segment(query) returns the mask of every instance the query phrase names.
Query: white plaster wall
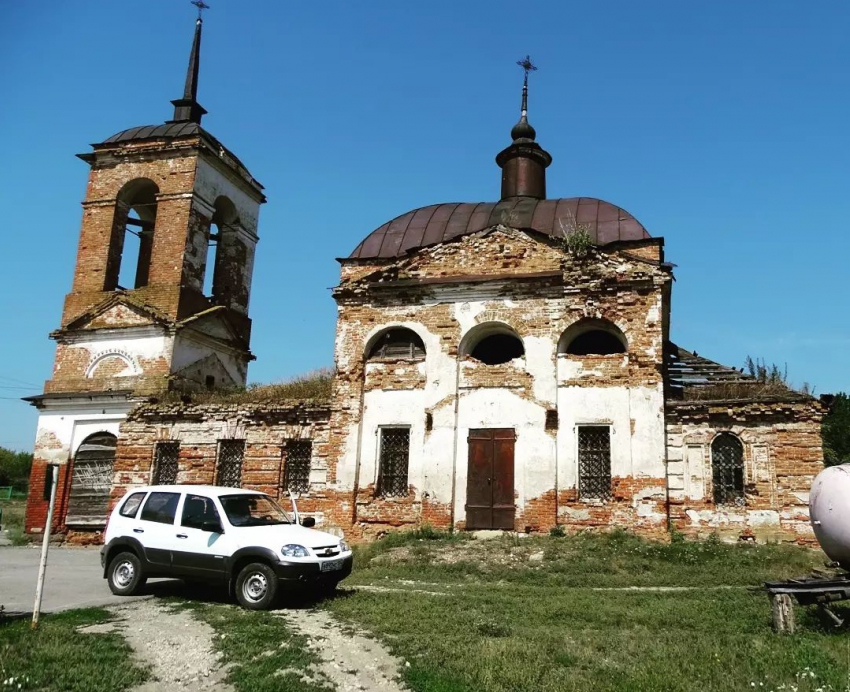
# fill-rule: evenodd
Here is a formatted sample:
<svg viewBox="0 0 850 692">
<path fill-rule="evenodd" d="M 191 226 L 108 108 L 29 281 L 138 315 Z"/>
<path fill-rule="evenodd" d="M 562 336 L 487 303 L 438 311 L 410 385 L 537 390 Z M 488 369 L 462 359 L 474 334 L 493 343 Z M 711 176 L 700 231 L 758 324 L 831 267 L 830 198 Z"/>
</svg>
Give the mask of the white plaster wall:
<svg viewBox="0 0 850 692">
<path fill-rule="evenodd" d="M 520 396 L 514 390 L 497 388 L 462 389 L 459 405 L 458 428 L 458 449 L 456 475 L 455 521 L 464 520 L 468 472 L 468 435 L 471 428 L 513 428 L 516 433 L 514 456 L 514 484 L 518 512 L 524 508 L 526 501 L 553 489 L 555 484 L 555 439 L 544 430 L 546 408 Z"/>
<path fill-rule="evenodd" d="M 217 355 L 234 385 L 244 386 L 247 376 L 247 365 L 242 358 L 238 358 L 226 350 L 215 348 L 213 344 L 205 341 L 201 338 L 192 338 L 191 332 L 183 332 L 175 340 L 171 365 L 171 372 L 176 372 L 212 354 Z M 209 373 L 216 375 L 218 371 Z"/>
<path fill-rule="evenodd" d="M 120 376 L 130 376 L 144 374 L 141 359 L 149 360 L 163 358 L 170 359 L 174 341 L 172 336 L 163 334 L 161 330 L 148 327 L 117 330 L 102 330 L 96 335 L 73 341 L 67 347 L 69 351 L 79 349 L 85 351 L 87 355 L 86 373 L 88 373 L 94 361 L 106 355 L 115 353 L 132 362 L 132 369 L 126 368 Z M 57 363 L 54 377 L 62 372 L 62 361 Z"/>
<path fill-rule="evenodd" d="M 350 339 L 361 339 L 352 335 L 353 326 L 343 321 L 339 321 L 336 345 L 336 361 L 341 371 L 354 367 L 353 359 L 362 357 L 374 337 L 392 327 L 409 328 L 421 337 L 427 353 L 423 364 L 415 364 L 425 369 L 426 387 L 417 390 L 368 392 L 364 397 L 365 410 L 362 421 L 362 442 L 359 456 L 361 464 L 359 482 L 361 487 L 369 484 L 376 475 L 376 425 L 411 424 L 411 456 L 419 449 L 419 461 L 410 461 L 410 482 L 420 491 L 439 492 L 442 502 L 443 490 L 424 486 L 426 471 L 419 469 L 426 466 L 429 479 L 438 476 L 443 472 L 433 472 L 431 459 L 426 464 L 422 462 L 423 455 L 435 451 L 442 459 L 446 446 L 453 448 L 453 435 L 445 430 L 454 426 L 454 406 L 452 402 L 442 403 L 454 395 L 457 375 L 456 360 L 442 352 L 440 338 L 426 329 L 421 323 L 408 321 L 407 310 L 388 308 L 384 312 L 386 321 L 370 330 L 358 351 L 350 347 Z M 358 423 L 355 418 L 347 432 L 345 446 L 338 462 L 336 487 L 341 490 L 353 489 L 358 457 Z M 428 451 L 424 446 L 426 438 L 424 429 L 426 409 L 433 409 L 433 430 L 427 433 Z M 414 426 L 422 432 L 417 433 Z M 449 466 L 449 485 L 451 471 Z"/>
<path fill-rule="evenodd" d="M 575 488 L 578 482 L 577 437 L 576 426 L 584 424 L 606 424 L 611 426 L 611 472 L 614 477 L 641 476 L 665 478 L 665 430 L 663 412 L 663 391 L 661 387 L 586 387 L 571 386 L 558 388 L 559 429 L 558 434 L 558 489 Z"/>
<path fill-rule="evenodd" d="M 40 412 L 37 425 L 35 448 L 37 458 L 54 463 L 66 463 L 86 437 L 97 432 L 108 432 L 118 436 L 120 425 L 133 405 L 125 400 L 115 400 L 99 403 L 94 403 L 81 399 L 79 401 L 63 400 L 62 405 L 54 410 L 46 409 Z"/>
<path fill-rule="evenodd" d="M 256 236 L 257 232 L 260 203 L 245 191 L 243 187 L 232 180 L 208 161 L 203 158 L 198 158 L 194 190 L 212 207 L 219 196 L 225 196 L 234 204 L 238 212 L 240 222 L 244 229 Z"/>
</svg>

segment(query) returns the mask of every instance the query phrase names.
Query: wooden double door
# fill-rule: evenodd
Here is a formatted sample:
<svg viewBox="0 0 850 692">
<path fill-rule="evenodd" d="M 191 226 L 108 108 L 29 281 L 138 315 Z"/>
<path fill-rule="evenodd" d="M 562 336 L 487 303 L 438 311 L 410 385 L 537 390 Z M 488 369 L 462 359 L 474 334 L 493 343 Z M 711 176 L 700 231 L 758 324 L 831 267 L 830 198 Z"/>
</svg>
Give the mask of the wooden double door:
<svg viewBox="0 0 850 692">
<path fill-rule="evenodd" d="M 468 462 L 466 516 L 466 529 L 514 529 L 515 519 L 514 480 L 514 451 L 516 435 L 514 429 L 488 428 L 486 429 L 470 429 L 468 440 L 469 455 Z"/>
</svg>

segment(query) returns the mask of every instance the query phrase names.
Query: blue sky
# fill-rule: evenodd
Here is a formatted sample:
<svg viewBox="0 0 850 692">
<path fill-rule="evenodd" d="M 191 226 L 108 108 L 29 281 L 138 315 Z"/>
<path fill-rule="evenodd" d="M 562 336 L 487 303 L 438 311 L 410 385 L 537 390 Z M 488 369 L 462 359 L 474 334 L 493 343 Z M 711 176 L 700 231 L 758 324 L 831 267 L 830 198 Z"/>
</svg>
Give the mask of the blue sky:
<svg viewBox="0 0 850 692">
<path fill-rule="evenodd" d="M 747 354 L 788 366 L 791 381 L 815 385 L 817 393 L 850 390 L 850 330 L 847 301 L 850 135 L 848 124 L 850 4 L 842 2 L 740 1 L 476 2 L 308 2 L 211 0 L 204 27 L 199 101 L 209 110 L 203 125 L 237 154 L 266 187 L 269 201 L 262 209 L 251 313 L 254 320 L 252 381 L 274 381 L 331 363 L 336 309 L 328 291 L 338 280 L 336 257 L 347 255 L 372 229 L 409 209 L 437 202 L 495 200 L 499 194 L 499 171 L 493 160 L 518 116 L 521 72 L 514 62 L 529 52 L 540 68 L 530 79 L 530 120 L 554 161 L 547 174 L 550 197 L 594 196 L 626 208 L 666 244 L 667 258 L 677 265 L 671 336 L 678 344 L 730 365 L 741 366 Z M 74 155 L 121 129 L 170 119 L 170 100 L 181 94 L 195 11 L 184 0 L 88 0 L 81 2 L 5 2 L 0 9 L 0 59 L 5 67 L 0 125 L 5 153 L 0 179 L 5 214 L 0 296 L 5 336 L 0 341 L 0 446 L 31 449 L 37 416 L 18 397 L 38 392 L 51 371 L 54 345 L 46 335 L 58 326 L 63 298 L 71 284 L 87 169 Z"/>
</svg>

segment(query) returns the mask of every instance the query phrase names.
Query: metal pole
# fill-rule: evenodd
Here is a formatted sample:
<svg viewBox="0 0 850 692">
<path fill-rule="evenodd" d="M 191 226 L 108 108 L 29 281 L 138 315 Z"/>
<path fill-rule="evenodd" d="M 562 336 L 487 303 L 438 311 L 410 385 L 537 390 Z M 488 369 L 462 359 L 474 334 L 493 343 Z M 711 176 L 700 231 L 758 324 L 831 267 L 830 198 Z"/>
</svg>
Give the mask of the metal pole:
<svg viewBox="0 0 850 692">
<path fill-rule="evenodd" d="M 31 627 L 35 630 L 38 626 L 38 621 L 42 600 L 44 580 L 46 571 L 48 551 L 53 519 L 55 502 L 58 482 L 58 464 L 51 464 L 52 468 L 51 483 L 51 489 L 48 513 L 45 526 L 42 547 L 32 621 Z"/>
</svg>

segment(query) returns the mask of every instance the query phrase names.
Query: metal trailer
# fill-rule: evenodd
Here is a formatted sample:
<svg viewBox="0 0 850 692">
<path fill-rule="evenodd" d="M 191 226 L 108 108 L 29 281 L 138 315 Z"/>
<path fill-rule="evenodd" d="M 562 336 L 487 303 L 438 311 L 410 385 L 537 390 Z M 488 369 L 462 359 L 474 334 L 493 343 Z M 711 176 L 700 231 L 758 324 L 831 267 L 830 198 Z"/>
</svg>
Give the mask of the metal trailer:
<svg viewBox="0 0 850 692">
<path fill-rule="evenodd" d="M 791 579 L 781 582 L 766 582 L 763 587 L 771 599 L 774 631 L 793 633 L 795 628 L 794 615 L 791 599 L 792 595 L 799 604 L 804 606 L 815 605 L 836 627 L 844 625 L 844 620 L 829 608 L 829 604 L 850 599 L 850 573 L 845 572 L 831 575 L 815 574 L 805 577 Z"/>
</svg>

